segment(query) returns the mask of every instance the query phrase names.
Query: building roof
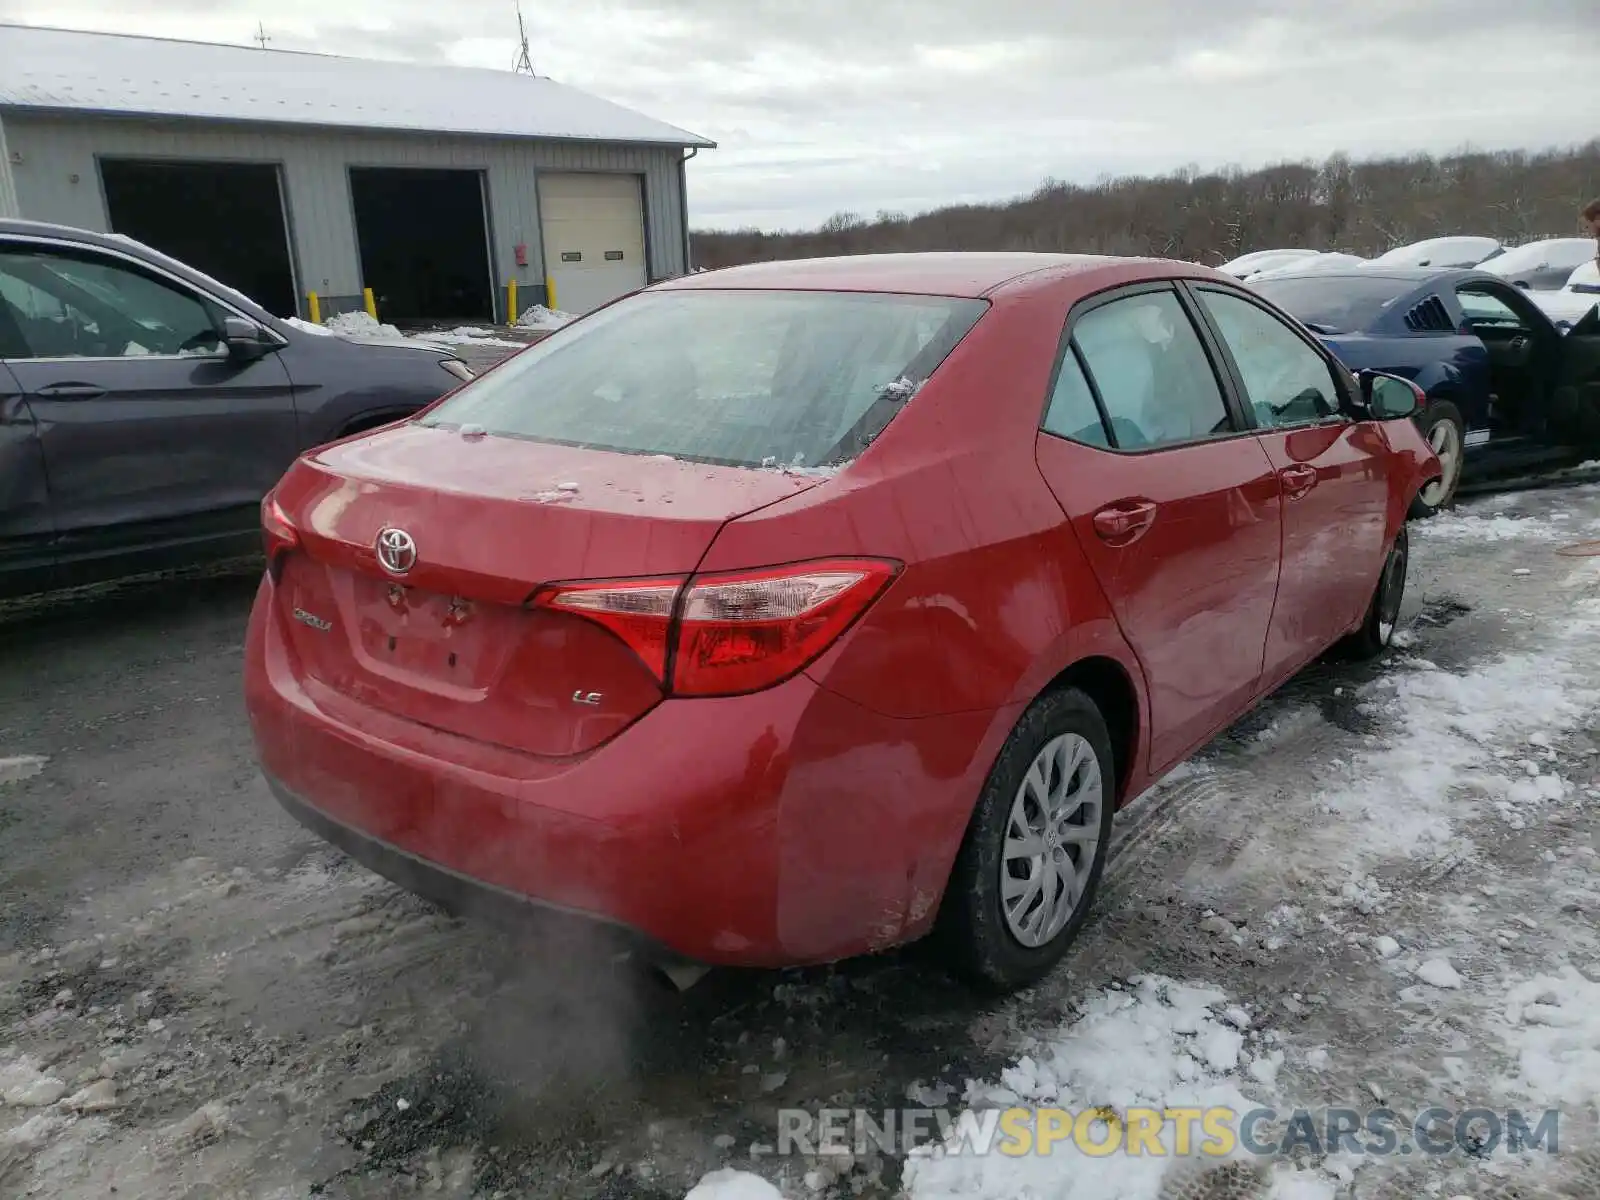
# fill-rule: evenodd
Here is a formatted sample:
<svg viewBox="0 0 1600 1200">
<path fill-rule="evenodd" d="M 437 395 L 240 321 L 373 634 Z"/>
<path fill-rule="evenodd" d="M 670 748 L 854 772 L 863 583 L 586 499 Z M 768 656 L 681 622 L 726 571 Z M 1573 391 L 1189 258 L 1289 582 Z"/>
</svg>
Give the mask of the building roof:
<svg viewBox="0 0 1600 1200">
<path fill-rule="evenodd" d="M 113 34 L 0 24 L 0 108 L 302 125 L 394 131 L 711 147 L 710 140 L 546 78 L 495 70 L 355 58 Z"/>
</svg>

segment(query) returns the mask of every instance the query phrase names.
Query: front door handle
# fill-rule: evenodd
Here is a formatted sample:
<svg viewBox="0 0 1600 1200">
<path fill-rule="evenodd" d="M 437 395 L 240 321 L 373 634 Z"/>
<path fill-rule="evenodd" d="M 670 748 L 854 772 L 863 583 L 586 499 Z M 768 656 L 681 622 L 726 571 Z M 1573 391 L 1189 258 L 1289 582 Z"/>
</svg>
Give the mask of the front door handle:
<svg viewBox="0 0 1600 1200">
<path fill-rule="evenodd" d="M 1278 473 L 1285 492 L 1289 499 L 1298 499 L 1310 492 L 1318 483 L 1318 474 L 1314 467 L 1302 464 L 1285 468 Z"/>
<path fill-rule="evenodd" d="M 1130 544 L 1146 533 L 1157 515 L 1158 507 L 1154 502 L 1146 500 L 1124 500 L 1105 507 L 1095 513 L 1092 520 L 1096 535 L 1111 545 L 1123 545 Z"/>
<path fill-rule="evenodd" d="M 36 394 L 42 397 L 54 399 L 90 399 L 102 397 L 106 394 L 106 389 L 93 384 L 80 382 L 63 382 L 38 388 Z"/>
</svg>

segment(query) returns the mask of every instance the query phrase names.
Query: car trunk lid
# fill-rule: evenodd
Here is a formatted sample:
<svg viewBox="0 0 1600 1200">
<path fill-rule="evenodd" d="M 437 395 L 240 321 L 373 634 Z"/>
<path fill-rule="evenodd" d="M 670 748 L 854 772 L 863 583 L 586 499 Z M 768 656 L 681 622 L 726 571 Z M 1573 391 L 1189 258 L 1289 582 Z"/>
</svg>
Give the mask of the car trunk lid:
<svg viewBox="0 0 1600 1200">
<path fill-rule="evenodd" d="M 367 705 L 472 739 L 533 754 L 563 756 L 584 753 L 620 732 L 661 700 L 661 680 L 621 639 L 579 615 L 525 606 L 535 589 L 556 580 L 689 575 L 724 522 L 818 485 L 819 478 L 582 449 L 505 437 L 483 437 L 409 424 L 320 450 L 295 466 L 274 495 L 298 535 L 299 548 L 282 561 L 278 599 L 303 682 L 321 704 L 352 713 Z M 385 530 L 405 534 L 392 542 L 415 557 L 380 555 L 378 540 Z"/>
</svg>

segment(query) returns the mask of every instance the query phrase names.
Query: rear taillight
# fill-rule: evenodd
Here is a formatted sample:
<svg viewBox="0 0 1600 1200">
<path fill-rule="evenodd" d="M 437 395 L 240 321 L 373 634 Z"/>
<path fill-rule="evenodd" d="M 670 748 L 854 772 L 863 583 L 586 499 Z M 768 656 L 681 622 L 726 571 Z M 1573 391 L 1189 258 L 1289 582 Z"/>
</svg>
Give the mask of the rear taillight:
<svg viewBox="0 0 1600 1200">
<path fill-rule="evenodd" d="M 551 585 L 534 596 L 534 606 L 573 613 L 601 624 L 629 645 L 673 695 L 703 697 L 736 695 L 757 691 L 789 679 L 822 654 L 874 601 L 898 571 L 898 564 L 882 560 L 837 558 L 780 567 L 702 575 L 691 578 L 585 582 Z"/>
<path fill-rule="evenodd" d="M 275 567 L 282 555 L 297 548 L 299 544 L 299 535 L 273 494 L 269 493 L 261 503 L 261 519 L 263 546 L 269 569 Z"/>
<path fill-rule="evenodd" d="M 658 679 L 665 680 L 668 652 L 668 637 L 675 603 L 682 586 L 682 579 L 642 581 L 604 581 L 554 585 L 539 592 L 534 599 L 535 606 L 570 612 L 587 618 L 608 629 L 634 650 Z"/>
</svg>

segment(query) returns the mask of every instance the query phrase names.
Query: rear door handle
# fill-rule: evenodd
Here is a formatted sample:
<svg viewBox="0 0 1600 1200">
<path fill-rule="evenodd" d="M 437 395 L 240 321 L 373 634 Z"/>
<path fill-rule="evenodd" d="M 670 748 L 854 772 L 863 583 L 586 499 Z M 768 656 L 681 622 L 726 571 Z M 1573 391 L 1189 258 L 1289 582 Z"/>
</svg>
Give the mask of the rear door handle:
<svg viewBox="0 0 1600 1200">
<path fill-rule="evenodd" d="M 1300 498 L 1313 489 L 1318 481 L 1318 474 L 1314 467 L 1302 464 L 1285 468 L 1278 473 L 1285 491 L 1290 499 Z"/>
<path fill-rule="evenodd" d="M 1157 515 L 1158 507 L 1154 502 L 1146 500 L 1124 500 L 1105 507 L 1095 513 L 1092 520 L 1096 534 L 1103 540 L 1114 545 L 1130 544 L 1146 533 Z"/>
<path fill-rule="evenodd" d="M 62 399 L 90 399 L 102 397 L 107 393 L 105 389 L 93 384 L 78 382 L 64 382 L 38 388 L 35 394 L 45 398 Z"/>
</svg>

